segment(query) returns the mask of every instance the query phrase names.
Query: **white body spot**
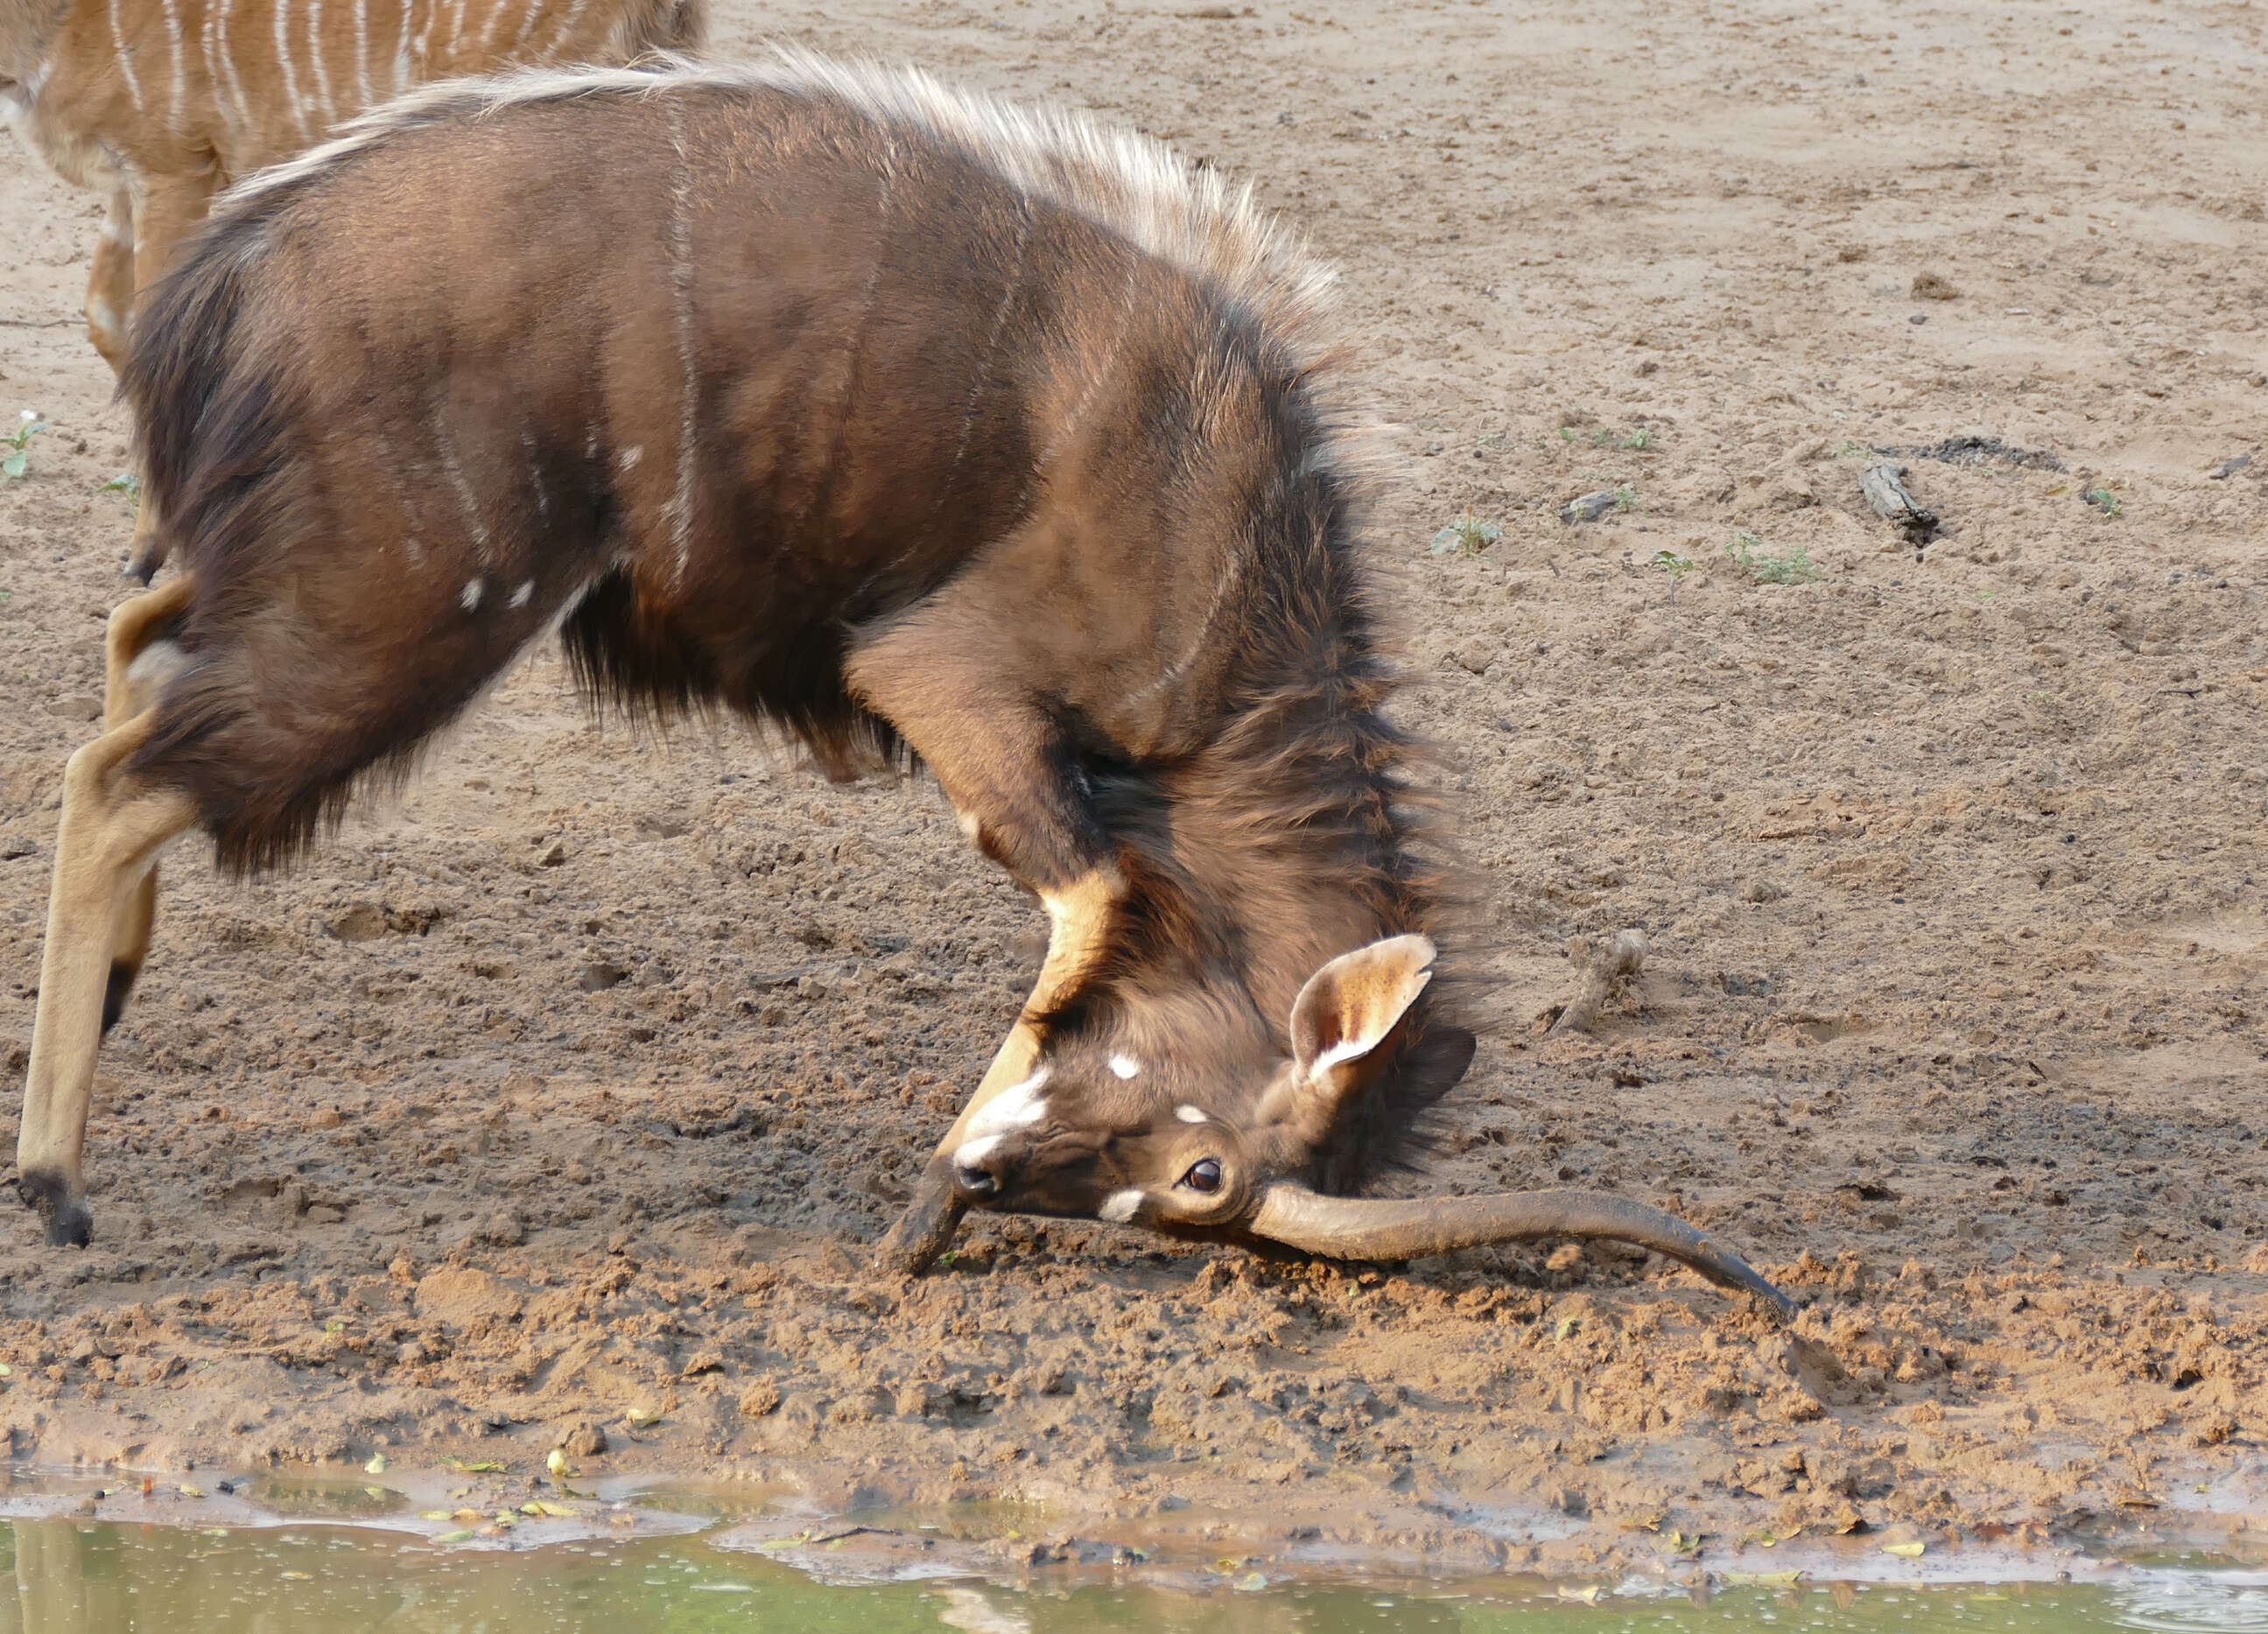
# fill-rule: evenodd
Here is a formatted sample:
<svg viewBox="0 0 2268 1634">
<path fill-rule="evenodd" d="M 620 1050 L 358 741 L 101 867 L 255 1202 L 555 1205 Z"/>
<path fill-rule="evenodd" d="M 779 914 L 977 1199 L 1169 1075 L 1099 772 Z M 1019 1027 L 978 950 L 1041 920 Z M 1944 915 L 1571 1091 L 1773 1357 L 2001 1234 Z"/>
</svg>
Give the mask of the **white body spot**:
<svg viewBox="0 0 2268 1634">
<path fill-rule="evenodd" d="M 618 465 L 622 470 L 628 471 L 635 467 L 643 458 L 644 450 L 642 445 L 634 445 L 623 450 L 618 457 Z"/>
<path fill-rule="evenodd" d="M 460 594 L 460 602 L 464 609 L 468 612 L 476 610 L 482 600 L 485 588 L 483 579 L 475 578 L 467 583 Z"/>
<path fill-rule="evenodd" d="M 1114 1054 L 1108 1059 L 1108 1064 L 1111 1071 L 1121 1079 L 1131 1080 L 1141 1071 L 1141 1064 L 1131 1057 L 1123 1054 Z"/>
<path fill-rule="evenodd" d="M 515 588 L 509 600 L 509 606 L 516 609 L 525 607 L 531 599 L 534 583 L 530 579 L 522 582 Z"/>
<path fill-rule="evenodd" d="M 1183 1104 L 1176 1108 L 1175 1116 L 1181 1121 L 1194 1124 L 1202 1124 L 1209 1122 L 1208 1114 L 1194 1105 Z"/>
<path fill-rule="evenodd" d="M 1132 1219 L 1144 1200 L 1144 1193 L 1138 1189 L 1129 1189 L 1113 1193 L 1103 1203 L 1098 1211 L 1100 1219 L 1115 1223 L 1124 1223 Z"/>
</svg>

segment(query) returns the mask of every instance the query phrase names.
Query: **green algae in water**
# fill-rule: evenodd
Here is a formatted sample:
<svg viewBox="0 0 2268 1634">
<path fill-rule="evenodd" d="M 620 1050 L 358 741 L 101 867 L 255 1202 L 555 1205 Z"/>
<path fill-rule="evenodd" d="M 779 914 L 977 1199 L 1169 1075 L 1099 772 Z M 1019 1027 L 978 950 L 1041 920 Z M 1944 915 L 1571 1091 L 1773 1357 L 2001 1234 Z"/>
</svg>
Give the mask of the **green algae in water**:
<svg viewBox="0 0 2268 1634">
<path fill-rule="evenodd" d="M 964 1634 L 1370 1634 L 1387 1630 L 1441 1630 L 1464 1634 L 1712 1634 L 1737 1630 L 1832 1634 L 1946 1630 L 1977 1634 L 2086 1634 L 2108 1630 L 2268 1631 L 2268 1582 L 2260 1573 L 2139 1572 L 2132 1586 L 1906 1586 L 1818 1585 L 1721 1590 L 1701 1603 L 1677 1594 L 1605 1594 L 1594 1605 L 1509 1579 L 1415 1588 L 1301 1584 L 1246 1591 L 1145 1586 L 1138 1571 L 1118 1581 L 1022 1592 L 958 1580 L 831 1588 L 761 1557 L 718 1550 L 696 1539 L 605 1542 L 524 1550 L 446 1549 L 374 1530 L 304 1526 L 202 1532 L 60 1520 L 0 1522 L 0 1582 L 14 1581 L 0 1602 L 0 1634 L 247 1634 L 248 1630 L 372 1630 L 379 1634 L 699 1634 L 774 1630 L 800 1634 L 896 1634 L 958 1629 Z"/>
</svg>

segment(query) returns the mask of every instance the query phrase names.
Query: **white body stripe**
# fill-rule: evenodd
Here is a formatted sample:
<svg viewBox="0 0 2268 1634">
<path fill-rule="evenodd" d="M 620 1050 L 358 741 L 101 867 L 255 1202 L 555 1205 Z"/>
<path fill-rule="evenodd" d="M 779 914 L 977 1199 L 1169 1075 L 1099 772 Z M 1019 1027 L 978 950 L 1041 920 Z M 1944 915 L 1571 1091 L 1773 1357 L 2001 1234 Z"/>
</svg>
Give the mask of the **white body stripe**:
<svg viewBox="0 0 2268 1634">
<path fill-rule="evenodd" d="M 681 587 L 690 566 L 698 440 L 698 380 L 695 352 L 695 321 L 692 301 L 694 273 L 691 237 L 692 185 L 691 157 L 685 147 L 678 107 L 668 107 L 670 136 L 676 160 L 671 182 L 673 198 L 667 239 L 672 307 L 672 334 L 679 369 L 681 401 L 674 489 L 667 505 L 673 554 L 673 585 Z"/>
<path fill-rule="evenodd" d="M 367 0 L 354 0 L 354 25 L 357 89 L 361 106 L 366 107 L 374 99 L 369 75 L 369 46 L 367 23 Z"/>
<path fill-rule="evenodd" d="M 108 18 L 110 30 L 121 70 L 136 111 L 139 114 L 144 108 L 143 94 L 121 16 L 119 0 L 108 0 Z"/>
<path fill-rule="evenodd" d="M 766 62 L 728 63 L 670 56 L 640 68 L 533 69 L 485 77 L 434 81 L 355 120 L 340 137 L 244 181 L 229 196 L 239 200 L 297 184 L 397 130 L 491 110 L 603 93 L 647 97 L 677 88 L 747 92 L 768 89 L 841 101 L 892 129 L 910 131 L 975 157 L 1011 186 L 1120 232 L 1139 249 L 1223 285 L 1251 306 L 1297 351 L 1327 310 L 1336 275 L 1308 255 L 1300 242 L 1211 168 L 1191 170 L 1165 144 L 1067 112 L 1020 108 L 950 91 L 919 70 L 839 64 L 807 52 L 781 48 Z M 577 0 L 558 32 L 563 40 L 585 0 Z"/>
<path fill-rule="evenodd" d="M 224 125 L 232 125 L 236 121 L 225 91 L 225 75 L 221 65 L 219 32 L 225 0 L 208 0 L 201 32 L 201 42 L 205 79 L 213 94 L 216 112 Z"/>
<path fill-rule="evenodd" d="M 587 0 L 575 0 L 560 17 L 554 33 L 541 49 L 547 55 L 559 51 L 573 36 L 575 29 L 587 4 Z"/>
<path fill-rule="evenodd" d="M 284 98 L 292 113 L 304 140 L 313 141 L 314 133 L 310 129 L 298 87 L 297 77 L 291 56 L 288 26 L 291 13 L 289 0 L 270 0 L 274 9 L 274 40 L 279 72 L 283 80 Z"/>
<path fill-rule="evenodd" d="M 186 80 L 185 46 L 176 0 L 163 0 L 162 9 L 166 26 L 171 63 L 171 78 L 169 89 L 170 117 L 177 128 L 180 123 L 183 111 Z"/>
<path fill-rule="evenodd" d="M 321 31 L 322 0 L 309 0 L 306 30 L 312 77 L 326 130 L 337 119 L 323 53 Z"/>
</svg>

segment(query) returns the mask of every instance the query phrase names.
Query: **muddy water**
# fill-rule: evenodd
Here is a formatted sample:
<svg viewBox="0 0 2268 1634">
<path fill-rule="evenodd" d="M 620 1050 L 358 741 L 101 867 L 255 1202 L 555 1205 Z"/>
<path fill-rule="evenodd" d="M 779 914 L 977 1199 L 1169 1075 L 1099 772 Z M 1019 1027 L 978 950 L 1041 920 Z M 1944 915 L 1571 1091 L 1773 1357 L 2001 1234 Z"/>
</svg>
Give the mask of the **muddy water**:
<svg viewBox="0 0 2268 1634">
<path fill-rule="evenodd" d="M 49 1518 L 0 1523 L 0 1575 L 15 1591 L 0 1599 L 0 1634 L 266 1634 L 269 1630 L 368 1630 L 377 1634 L 622 1634 L 784 1629 L 803 1634 L 958 1630 L 968 1634 L 1052 1634 L 1099 1630 L 1352 1634 L 1357 1630 L 1623 1631 L 1958 1630 L 2008 1634 L 2073 1634 L 2094 1630 L 2268 1630 L 2268 1575 L 2190 1564 L 2139 1570 L 2120 1586 L 2060 1585 L 1732 1584 L 1693 1594 L 1498 1579 L 1432 1585 L 1145 1582 L 1138 1567 L 1104 1579 L 1014 1588 L 948 1579 L 830 1586 L 779 1563 L 694 1537 L 590 1542 L 532 1549 L 453 1546 L 341 1525 L 196 1531 Z"/>
</svg>

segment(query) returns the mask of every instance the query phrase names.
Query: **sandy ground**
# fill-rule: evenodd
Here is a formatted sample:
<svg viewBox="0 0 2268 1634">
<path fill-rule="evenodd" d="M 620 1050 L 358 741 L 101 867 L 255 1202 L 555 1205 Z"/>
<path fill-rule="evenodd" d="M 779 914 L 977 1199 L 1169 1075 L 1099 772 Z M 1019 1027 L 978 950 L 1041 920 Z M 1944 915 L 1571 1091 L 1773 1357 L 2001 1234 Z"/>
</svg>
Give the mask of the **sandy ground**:
<svg viewBox="0 0 2268 1634">
<path fill-rule="evenodd" d="M 591 726 L 549 659 L 519 672 L 413 789 L 277 882 L 225 885 L 191 848 L 172 862 L 152 969 L 106 1055 L 92 1153 L 97 1248 L 44 1253 L 28 1213 L 0 1218 L 0 1427 L 19 1455 L 155 1467 L 452 1454 L 531 1475 L 563 1437 L 582 1468 L 770 1481 L 814 1513 L 864 1503 L 1015 1499 L 1027 1535 L 1138 1524 L 1248 1557 L 1690 1571 L 1761 1536 L 2039 1547 L 2099 1527 L 2268 1527 L 2267 869 L 2267 508 L 2258 427 L 2268 401 L 2261 16 L 2235 4 L 1778 8 L 1683 0 L 1567 9 L 1328 0 L 1207 9 L 1070 0 L 770 7 L 722 6 L 718 45 L 746 50 L 766 27 L 830 50 L 917 58 L 976 86 L 1094 107 L 1248 178 L 1342 267 L 1356 379 L 1390 453 L 1377 539 L 1406 580 L 1413 722 L 1445 743 L 1514 1023 L 1484 1044 L 1429 1187 L 1465 1190 L 1572 1181 L 1660 1200 L 1726 1237 L 1812 1300 L 1796 1342 L 1686 1277 L 1594 1248 L 1344 1269 L 1169 1250 L 1110 1227 L 975 1223 L 949 1267 L 914 1283 L 869 1277 L 859 1258 L 988 1056 L 1035 963 L 1037 915 L 966 850 L 930 785 L 828 786 L 729 731 L 652 745 Z M 107 372 L 72 321 L 99 206 L 0 147 L 0 404 L 54 419 L 0 512 L 0 1050 L 22 1071 L 63 757 L 88 732 L 128 516 L 99 486 L 126 459 Z M 1571 992 L 1565 942 L 1630 924 L 1653 940 L 1646 978 L 1591 1039 L 1546 1040 L 1524 1019 Z M 2047 458 L 1905 460 L 1946 533 L 1919 552 L 1859 503 L 1867 453 L 1977 434 Z M 1432 555 L 1435 532 L 1464 514 L 1502 530 L 1484 555 Z M 1614 489 L 1623 504 L 1578 526 L 1558 507 Z"/>
</svg>

